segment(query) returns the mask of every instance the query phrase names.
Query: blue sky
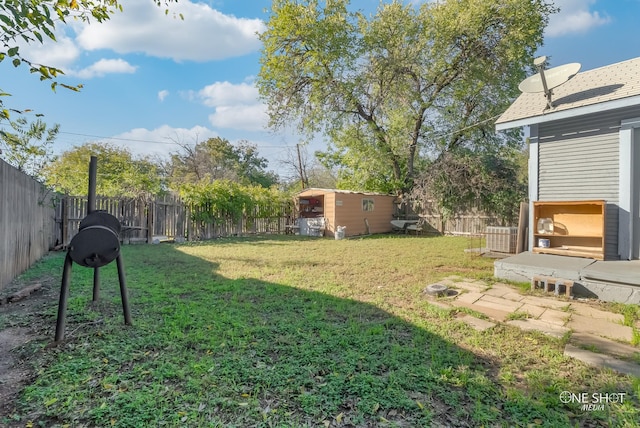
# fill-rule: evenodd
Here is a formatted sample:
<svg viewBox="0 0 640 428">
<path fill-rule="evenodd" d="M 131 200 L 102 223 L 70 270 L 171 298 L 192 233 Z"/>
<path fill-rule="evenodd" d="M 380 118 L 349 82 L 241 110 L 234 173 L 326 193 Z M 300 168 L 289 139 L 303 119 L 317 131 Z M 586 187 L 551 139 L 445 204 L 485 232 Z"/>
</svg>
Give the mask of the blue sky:
<svg viewBox="0 0 640 428">
<path fill-rule="evenodd" d="M 259 70 L 259 42 L 255 34 L 263 29 L 271 2 L 267 0 L 213 0 L 198 2 L 183 0 L 171 6 L 168 16 L 150 0 L 123 1 L 124 12 L 116 14 L 108 23 L 86 25 L 76 22 L 60 28 L 57 43 L 21 47 L 22 54 L 35 61 L 59 67 L 67 74 L 60 81 L 70 84 L 82 83 L 85 89 L 77 93 L 60 88 L 53 94 L 47 82 L 41 82 L 24 68 L 14 69 L 6 60 L 0 66 L 0 87 L 13 95 L 4 102 L 12 108 L 31 109 L 45 115 L 43 119 L 49 126 L 57 122 L 61 127 L 54 149 L 57 153 L 88 141 L 106 141 L 129 148 L 132 153 L 165 156 L 180 149 L 179 144 L 191 144 L 217 135 L 231 141 L 246 140 L 257 144 L 260 155 L 271 161 L 269 168 L 286 177 L 287 171 L 280 163 L 300 140 L 293 132 L 273 133 L 265 129 L 266 115 L 253 82 Z M 584 71 L 640 56 L 640 34 L 636 28 L 640 16 L 640 0 L 555 0 L 562 11 L 553 17 L 545 34 L 545 44 L 537 54 L 550 56 L 551 67 L 571 62 L 580 62 Z M 356 0 L 351 2 L 357 8 L 373 12 L 379 0 Z M 323 147 L 319 139 L 308 152 Z M 173 17 L 174 13 L 184 15 L 184 21 Z"/>
</svg>

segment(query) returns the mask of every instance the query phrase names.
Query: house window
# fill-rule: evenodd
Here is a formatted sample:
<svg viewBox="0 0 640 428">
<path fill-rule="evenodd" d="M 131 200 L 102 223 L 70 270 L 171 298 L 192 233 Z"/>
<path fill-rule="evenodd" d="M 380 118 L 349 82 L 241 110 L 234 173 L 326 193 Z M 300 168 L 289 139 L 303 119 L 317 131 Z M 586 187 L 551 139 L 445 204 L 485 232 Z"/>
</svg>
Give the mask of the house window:
<svg viewBox="0 0 640 428">
<path fill-rule="evenodd" d="M 374 200 L 372 199 L 362 199 L 362 207 L 363 211 L 368 212 L 370 212 L 374 210 Z"/>
</svg>

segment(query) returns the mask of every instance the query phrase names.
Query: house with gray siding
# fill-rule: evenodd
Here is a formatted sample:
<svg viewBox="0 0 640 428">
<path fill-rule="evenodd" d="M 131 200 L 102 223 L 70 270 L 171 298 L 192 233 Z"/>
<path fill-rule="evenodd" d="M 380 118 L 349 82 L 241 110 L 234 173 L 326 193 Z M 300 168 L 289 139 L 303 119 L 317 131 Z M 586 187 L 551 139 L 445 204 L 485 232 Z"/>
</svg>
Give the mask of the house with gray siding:
<svg viewBox="0 0 640 428">
<path fill-rule="evenodd" d="M 605 207 L 604 224 L 604 260 L 636 260 L 640 258 L 640 57 L 626 61 L 579 73 L 566 83 L 553 89 L 552 108 L 548 107 L 544 93 L 522 93 L 495 123 L 497 131 L 521 127 L 529 146 L 529 252 L 536 244 L 533 206 L 535 201 L 604 201 Z"/>
</svg>

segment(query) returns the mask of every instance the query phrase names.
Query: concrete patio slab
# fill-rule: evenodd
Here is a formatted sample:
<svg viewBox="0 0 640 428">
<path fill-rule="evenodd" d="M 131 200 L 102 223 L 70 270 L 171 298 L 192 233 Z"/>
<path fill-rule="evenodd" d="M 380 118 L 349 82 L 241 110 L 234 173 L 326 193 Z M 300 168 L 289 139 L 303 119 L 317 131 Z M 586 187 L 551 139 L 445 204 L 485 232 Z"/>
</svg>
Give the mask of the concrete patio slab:
<svg viewBox="0 0 640 428">
<path fill-rule="evenodd" d="M 578 283 L 574 283 L 574 289 L 576 296 L 585 295 L 586 297 L 597 298 L 603 301 L 611 302 L 615 302 L 627 304 L 640 304 L 640 286 L 629 285 L 610 282 L 597 281 L 592 279 L 584 278 Z"/>
<path fill-rule="evenodd" d="M 496 323 L 489 321 L 477 318 L 470 315 L 465 315 L 459 319 L 472 327 L 478 331 L 484 331 L 493 327 L 497 324 Z"/>
<path fill-rule="evenodd" d="M 534 275 L 542 275 L 573 280 L 575 281 L 580 279 L 579 272 L 586 267 L 594 263 L 596 260 L 574 257 L 566 257 L 543 254 L 536 254 L 529 252 L 523 252 L 516 255 L 500 260 L 494 261 L 494 275 L 498 278 L 521 282 L 529 282 Z"/>
<path fill-rule="evenodd" d="M 640 348 L 636 348 L 636 347 L 611 340 L 592 334 L 580 332 L 573 332 L 570 338 L 571 343 L 595 348 L 595 351 L 609 355 L 630 358 L 640 354 Z"/>
<path fill-rule="evenodd" d="M 502 297 L 507 294 L 513 293 L 514 290 L 512 286 L 505 284 L 501 283 L 497 283 L 492 285 L 491 286 L 488 290 L 484 291 L 485 294 L 492 295 L 498 297 Z"/>
<path fill-rule="evenodd" d="M 634 260 L 630 261 L 598 261 L 582 269 L 581 274 L 583 278 L 592 280 L 622 283 L 631 285 L 640 286 L 640 260 Z"/>
<path fill-rule="evenodd" d="M 521 320 L 510 320 L 505 323 L 519 328 L 523 330 L 532 331 L 538 331 L 544 334 L 558 338 L 561 338 L 570 331 L 568 328 L 561 326 L 549 323 L 541 320 L 529 319 L 525 319 Z"/>
<path fill-rule="evenodd" d="M 568 344 L 567 344 L 564 351 L 564 355 L 575 358 L 595 367 L 608 368 L 619 373 L 640 377 L 640 365 L 631 362 L 623 361 L 607 355 L 593 352 Z"/>
<path fill-rule="evenodd" d="M 628 304 L 640 304 L 640 260 L 629 261 L 625 260 L 599 261 L 587 258 L 563 256 L 544 254 L 538 254 L 527 251 L 504 259 L 494 261 L 494 277 L 521 282 L 528 282 L 537 275 L 574 280 L 573 295 L 578 297 L 596 298 L 605 301 L 618 302 Z"/>
<path fill-rule="evenodd" d="M 566 308 L 570 306 L 571 302 L 558 299 L 554 298 L 552 294 L 551 296 L 543 298 L 544 297 L 530 296 L 524 296 L 520 302 L 527 304 L 531 304 L 544 307 L 556 309 L 562 309 Z"/>
<path fill-rule="evenodd" d="M 505 310 L 512 312 L 519 310 L 523 305 L 521 302 L 488 295 L 485 295 L 475 302 L 476 304 L 490 307 L 494 307 L 498 309 Z"/>
<path fill-rule="evenodd" d="M 522 301 L 524 297 L 523 295 L 513 291 L 511 292 L 506 294 L 502 296 L 505 299 L 516 301 Z"/>
<path fill-rule="evenodd" d="M 506 320 L 510 312 L 505 310 L 497 309 L 459 301 L 456 300 L 451 303 L 455 306 L 464 307 L 470 309 L 483 314 L 492 319 L 498 321 L 502 322 Z"/>
<path fill-rule="evenodd" d="M 561 337 L 570 332 L 577 343 L 585 338 L 592 338 L 586 344 L 597 348 L 612 349 L 620 355 L 621 349 L 615 347 L 615 343 L 626 342 L 628 356 L 640 352 L 640 347 L 636 348 L 630 345 L 633 338 L 633 328 L 621 324 L 624 319 L 622 315 L 606 311 L 600 306 L 559 297 L 550 294 L 546 296 L 531 296 L 518 293 L 515 287 L 501 285 L 498 292 L 490 293 L 493 287 L 482 292 L 474 291 L 462 292 L 445 300 L 441 299 L 435 304 L 448 309 L 452 307 L 467 308 L 485 315 L 493 321 L 502 322 L 527 330 L 536 330 L 555 337 Z M 473 324 L 472 318 L 466 318 L 473 327 L 481 330 L 489 324 L 479 323 Z M 511 315 L 522 312 L 527 313 L 530 318 L 522 319 L 508 319 L 521 317 Z M 501 294 L 509 289 L 509 293 Z M 600 341 L 596 343 L 598 337 Z"/>
<path fill-rule="evenodd" d="M 523 304 L 519 302 L 515 302 L 508 300 L 485 295 L 479 299 L 475 303 L 474 301 L 474 306 L 478 306 L 497 310 L 504 311 L 511 313 L 517 311 Z"/>
<path fill-rule="evenodd" d="M 460 281 L 462 282 L 454 282 L 449 286 L 457 289 L 461 289 L 473 292 L 483 292 L 489 288 L 487 284 L 478 283 L 474 282 Z"/>
<path fill-rule="evenodd" d="M 566 325 L 571 315 L 570 313 L 553 309 L 548 308 L 540 315 L 539 319 L 548 323 L 562 326 Z"/>
<path fill-rule="evenodd" d="M 485 291 L 484 290 L 484 294 L 493 296 L 498 297 L 502 297 L 507 294 L 512 293 L 512 289 L 495 288 L 491 288 Z"/>
<path fill-rule="evenodd" d="M 570 319 L 566 326 L 576 332 L 588 333 L 626 342 L 631 342 L 633 335 L 633 331 L 631 327 L 626 326 L 605 320 L 593 318 L 576 314 L 572 314 Z"/>
<path fill-rule="evenodd" d="M 614 313 L 600 310 L 589 305 L 577 303 L 572 303 L 570 307 L 571 311 L 576 314 L 588 317 L 607 320 L 612 322 L 621 323 L 624 321 L 624 316 L 621 314 Z"/>
<path fill-rule="evenodd" d="M 534 318 L 538 318 L 548 309 L 543 307 L 538 306 L 529 304 L 524 304 L 517 310 L 520 312 L 524 312 L 530 315 L 530 316 Z"/>
<path fill-rule="evenodd" d="M 468 292 L 466 293 L 462 293 L 455 299 L 457 302 L 461 302 L 470 304 L 474 303 L 478 300 L 483 297 L 483 294 L 478 292 Z"/>
</svg>

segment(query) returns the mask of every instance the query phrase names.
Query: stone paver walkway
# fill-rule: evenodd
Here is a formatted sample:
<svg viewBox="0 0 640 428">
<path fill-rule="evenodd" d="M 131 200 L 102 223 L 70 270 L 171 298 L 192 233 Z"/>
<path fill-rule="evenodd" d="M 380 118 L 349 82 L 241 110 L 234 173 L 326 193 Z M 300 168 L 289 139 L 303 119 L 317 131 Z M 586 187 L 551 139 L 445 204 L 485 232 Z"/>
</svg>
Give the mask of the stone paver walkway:
<svg viewBox="0 0 640 428">
<path fill-rule="evenodd" d="M 640 372 L 640 365 L 636 363 L 617 359 L 617 357 L 629 358 L 640 353 L 640 348 L 631 345 L 634 333 L 631 327 L 623 325 L 624 316 L 597 308 L 591 303 L 556 296 L 552 293 L 539 296 L 523 295 L 514 287 L 500 283 L 489 285 L 482 281 L 453 276 L 438 282 L 453 291 L 449 296 L 433 302 L 442 307 L 464 307 L 484 315 L 491 320 L 481 319 L 468 314 L 459 318 L 480 332 L 488 329 L 501 322 L 526 330 L 534 330 L 559 338 L 569 335 L 570 342 L 565 349 L 565 354 L 599 367 L 607 367 L 622 373 L 638 376 Z M 596 350 L 597 352 L 587 351 L 579 346 Z"/>
</svg>

